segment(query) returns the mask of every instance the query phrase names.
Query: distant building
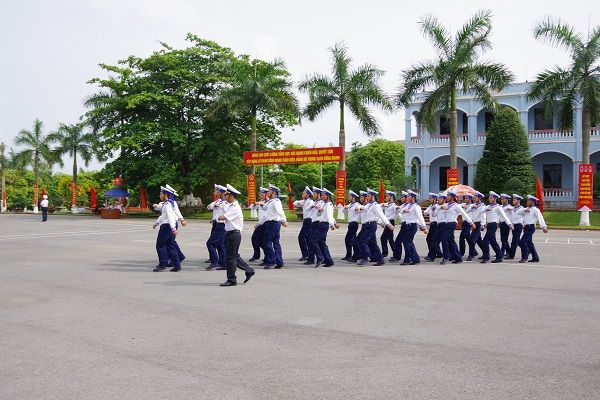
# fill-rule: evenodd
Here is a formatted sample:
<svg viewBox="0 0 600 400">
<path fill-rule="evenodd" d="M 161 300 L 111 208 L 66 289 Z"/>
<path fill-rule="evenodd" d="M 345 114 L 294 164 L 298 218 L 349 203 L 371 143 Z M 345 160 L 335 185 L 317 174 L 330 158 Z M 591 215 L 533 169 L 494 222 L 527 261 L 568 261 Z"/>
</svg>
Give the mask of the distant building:
<svg viewBox="0 0 600 400">
<path fill-rule="evenodd" d="M 548 206 L 561 207 L 576 207 L 578 184 L 578 166 L 582 158 L 582 135 L 581 128 L 582 114 L 580 106 L 576 111 L 573 131 L 560 130 L 556 109 L 551 117 L 546 117 L 542 103 L 529 101 L 526 95 L 530 83 L 519 83 L 508 86 L 505 90 L 493 94 L 499 104 L 509 106 L 517 111 L 520 119 L 528 134 L 529 146 L 536 173 L 542 183 L 545 201 Z M 432 132 L 424 132 L 415 122 L 425 94 L 421 94 L 405 109 L 405 160 L 406 176 L 415 175 L 416 187 L 423 193 L 444 191 L 446 184 L 446 170 L 450 167 L 449 146 L 449 121 L 440 115 L 437 119 L 436 130 Z M 486 134 L 492 115 L 474 96 L 466 95 L 457 97 L 457 107 L 458 165 L 460 182 L 473 186 L 477 162 L 482 157 Z M 595 165 L 594 171 L 600 172 L 600 126 L 592 127 L 590 147 L 590 162 Z"/>
</svg>

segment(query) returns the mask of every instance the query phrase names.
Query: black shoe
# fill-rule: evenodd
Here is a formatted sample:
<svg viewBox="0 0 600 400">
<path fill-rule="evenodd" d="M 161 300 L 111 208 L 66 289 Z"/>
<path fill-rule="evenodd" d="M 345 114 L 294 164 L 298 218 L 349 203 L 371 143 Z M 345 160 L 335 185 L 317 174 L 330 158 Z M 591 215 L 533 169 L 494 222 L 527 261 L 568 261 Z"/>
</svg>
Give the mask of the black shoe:
<svg viewBox="0 0 600 400">
<path fill-rule="evenodd" d="M 219 266 L 212 264 L 208 266 L 204 269 L 210 271 L 213 270 L 214 270 Z"/>
<path fill-rule="evenodd" d="M 430 261 L 428 262 L 434 261 L 434 260 L 428 257 L 424 257 L 425 262 L 426 261 Z"/>
<path fill-rule="evenodd" d="M 211 263 L 211 260 L 205 260 L 204 263 Z"/>
<path fill-rule="evenodd" d="M 173 267 L 173 268 L 169 270 L 172 272 L 177 272 L 181 270 L 181 267 Z"/>
<path fill-rule="evenodd" d="M 302 264 L 305 265 L 312 265 L 316 263 L 313 261 L 307 260 L 307 261 Z"/>
<path fill-rule="evenodd" d="M 391 262 L 395 262 L 400 261 L 400 259 L 393 257 L 392 257 L 387 261 Z"/>
<path fill-rule="evenodd" d="M 228 281 L 225 282 L 219 285 L 222 287 L 236 286 L 237 284 L 236 282 L 232 282 L 228 280 Z"/>
<path fill-rule="evenodd" d="M 504 259 L 509 260 L 511 260 L 515 258 L 516 257 L 509 256 L 505 256 Z"/>
<path fill-rule="evenodd" d="M 280 269 L 284 267 L 286 265 L 282 264 L 281 265 L 277 265 L 276 264 L 275 269 Z"/>
<path fill-rule="evenodd" d="M 413 261 L 408 265 L 415 265 L 420 263 L 420 261 Z"/>
<path fill-rule="evenodd" d="M 255 256 L 252 257 L 247 261 L 252 262 L 257 260 L 261 257 L 253 257 Z"/>
<path fill-rule="evenodd" d="M 264 262 L 259 263 L 259 266 L 266 266 L 267 265 L 266 262 L 262 261 Z"/>
<path fill-rule="evenodd" d="M 168 263 L 166 268 L 172 268 L 173 266 L 171 262 L 169 260 L 169 263 Z"/>
<path fill-rule="evenodd" d="M 451 262 L 454 264 L 462 263 L 462 260 L 458 259 L 456 259 Z"/>
<path fill-rule="evenodd" d="M 407 262 L 403 262 L 399 265 L 406 266 L 404 265 L 408 265 L 411 263 Z"/>
<path fill-rule="evenodd" d="M 532 263 L 536 263 L 541 261 L 538 259 L 532 259 L 527 262 Z"/>
<path fill-rule="evenodd" d="M 495 259 L 490 262 L 492 263 L 502 263 L 503 261 L 503 259 Z"/>
<path fill-rule="evenodd" d="M 472 256 L 468 256 L 466 259 L 466 261 L 472 261 L 473 257 Z"/>
<path fill-rule="evenodd" d="M 388 257 L 388 254 L 382 254 L 383 259 L 384 258 Z"/>
<path fill-rule="evenodd" d="M 523 263 L 527 262 L 527 259 L 521 259 L 520 258 L 519 263 Z"/>
<path fill-rule="evenodd" d="M 266 264 L 264 267 L 264 269 L 271 269 L 275 267 L 275 264 Z"/>
<path fill-rule="evenodd" d="M 218 270 L 227 270 L 227 267 L 221 266 L 219 266 L 215 269 Z"/>
<path fill-rule="evenodd" d="M 445 265 L 447 261 L 446 259 L 442 259 L 442 261 L 438 264 L 442 265 Z"/>
<path fill-rule="evenodd" d="M 184 261 L 186 258 L 184 255 L 181 257 L 180 258 L 180 262 Z"/>
<path fill-rule="evenodd" d="M 359 266 L 364 266 L 368 265 L 368 259 L 363 259 L 358 261 L 357 261 L 356 265 Z"/>
<path fill-rule="evenodd" d="M 164 266 L 157 266 L 151 271 L 156 272 L 160 272 L 167 268 Z"/>
<path fill-rule="evenodd" d="M 255 272 L 247 272 L 245 273 L 246 279 L 245 278 L 244 283 L 247 283 L 252 277 L 253 276 L 255 275 Z"/>
<path fill-rule="evenodd" d="M 374 264 L 374 266 L 380 266 L 385 265 L 385 262 L 382 260 Z"/>
<path fill-rule="evenodd" d="M 306 261 L 308 258 L 309 257 L 302 257 L 297 261 Z"/>
<path fill-rule="evenodd" d="M 352 261 L 354 260 L 350 257 L 347 256 L 345 257 L 340 260 L 347 261 Z"/>
<path fill-rule="evenodd" d="M 485 257 L 481 256 L 477 258 L 480 260 L 483 260 L 484 258 Z"/>
<path fill-rule="evenodd" d="M 323 265 L 322 263 L 323 267 L 331 267 L 335 264 L 333 263 L 323 263 Z"/>
<path fill-rule="evenodd" d="M 481 259 L 480 263 L 484 264 L 488 262 L 489 261 L 490 261 L 489 259 L 485 258 L 481 258 Z"/>
</svg>

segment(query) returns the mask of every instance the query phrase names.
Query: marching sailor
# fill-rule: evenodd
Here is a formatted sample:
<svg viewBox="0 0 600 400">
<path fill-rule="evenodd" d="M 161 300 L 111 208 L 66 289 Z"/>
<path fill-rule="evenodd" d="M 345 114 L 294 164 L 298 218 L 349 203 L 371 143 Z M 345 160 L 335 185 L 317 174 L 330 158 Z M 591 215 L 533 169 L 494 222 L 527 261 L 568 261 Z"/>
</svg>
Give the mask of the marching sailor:
<svg viewBox="0 0 600 400">
<path fill-rule="evenodd" d="M 444 254 L 444 258 L 439 264 L 445 264 L 447 260 L 451 260 L 454 264 L 462 262 L 462 258 L 455 240 L 454 231 L 456 227 L 458 215 L 460 214 L 465 222 L 471 226 L 471 229 L 475 229 L 475 225 L 465 211 L 456 202 L 456 198 L 457 196 L 455 192 L 451 190 L 447 190 L 446 200 L 447 202 L 444 209 L 446 210 L 445 221 L 446 222 L 442 244 Z"/>
<path fill-rule="evenodd" d="M 386 193 L 386 202 L 381 204 L 383 210 L 387 220 L 389 223 L 395 226 L 395 221 L 397 214 L 395 198 L 396 198 L 396 192 L 388 190 Z M 384 228 L 380 238 L 382 251 L 382 255 L 384 258 L 388 256 L 388 243 L 390 247 L 393 255 L 394 251 L 395 244 L 394 240 L 393 231 L 389 229 Z"/>
<path fill-rule="evenodd" d="M 475 248 L 476 243 L 480 248 L 483 251 L 481 236 L 481 227 L 486 225 L 485 204 L 481 201 L 484 197 L 483 193 L 476 191 L 473 200 L 473 204 L 471 205 L 469 214 L 476 228 L 470 232 L 470 240 L 468 241 L 469 249 L 469 254 L 465 261 L 470 261 L 477 257 L 478 253 Z"/>
<path fill-rule="evenodd" d="M 253 254 L 249 261 L 250 262 L 260 259 L 260 251 L 262 244 L 263 226 L 256 226 L 251 237 L 251 241 L 253 249 Z M 266 195 L 268 189 L 263 187 L 259 187 L 259 197 L 260 201 L 252 205 L 251 207 L 257 210 L 259 220 L 264 212 L 264 207 Z M 264 248 L 263 253 L 264 255 Z"/>
<path fill-rule="evenodd" d="M 548 233 L 548 229 L 543 217 L 542 213 L 537 206 L 539 199 L 528 194 L 527 207 L 518 212 L 523 214 L 523 222 L 524 226 L 523 231 L 523 235 L 519 243 L 521 250 L 521 258 L 520 263 L 529 262 L 539 262 L 540 259 L 532 239 L 534 233 L 536 229 L 535 224 L 538 222 L 544 233 Z M 532 255 L 532 259 L 528 260 L 530 254 Z"/>
<path fill-rule="evenodd" d="M 318 246 L 315 241 L 315 235 L 318 230 L 320 225 L 318 220 L 319 212 L 322 212 L 324 206 L 324 202 L 321 198 L 322 190 L 319 188 L 312 186 L 312 193 L 313 201 L 310 206 L 308 215 L 310 216 L 312 222 L 311 223 L 309 234 L 307 238 L 307 242 L 309 253 L 307 260 L 302 264 L 307 265 L 311 265 L 315 264 L 315 247 Z"/>
<path fill-rule="evenodd" d="M 164 203 L 161 209 L 161 214 L 153 225 L 153 229 L 159 228 L 156 243 L 156 248 L 159 260 L 159 265 L 152 271 L 159 272 L 166 268 L 170 259 L 173 266 L 171 271 L 176 272 L 181 270 L 179 256 L 176 250 L 174 240 L 177 233 L 177 222 L 173 204 L 175 200 L 175 193 L 165 187 L 161 186 L 160 199 Z"/>
<path fill-rule="evenodd" d="M 376 240 L 376 233 L 378 224 L 384 224 L 387 229 L 393 230 L 394 227 L 385 216 L 380 205 L 377 201 L 377 192 L 371 189 L 367 189 L 367 204 L 365 204 L 365 215 L 363 219 L 363 228 L 365 232 L 360 239 L 359 243 L 360 249 L 360 254 L 362 258 L 356 265 L 362 266 L 367 265 L 369 261 L 370 257 L 376 262 L 376 266 L 384 265 L 384 260 L 382 256 Z M 368 242 L 374 242 L 371 249 Z"/>
<path fill-rule="evenodd" d="M 403 244 L 405 251 L 405 261 L 400 265 L 414 265 L 420 263 L 420 259 L 413 242 L 418 227 L 425 234 L 429 233 L 424 220 L 421 208 L 416 202 L 417 193 L 409 189 L 407 199 L 408 201 L 407 206 L 404 208 L 402 216 L 403 225 L 406 224 L 406 232 L 403 238 Z"/>
<path fill-rule="evenodd" d="M 259 220 L 257 226 L 264 225 L 263 242 L 265 254 L 265 264 L 264 269 L 269 269 L 274 268 L 279 269 L 284 266 L 280 241 L 280 232 L 281 226 L 288 227 L 288 222 L 279 197 L 280 189 L 274 185 L 269 184 L 268 191 L 266 196 L 267 200 L 265 204 L 265 211 L 263 215 Z"/>
<path fill-rule="evenodd" d="M 333 214 L 334 207 L 331 198 L 333 194 L 327 188 L 322 188 L 321 193 L 321 198 L 324 204 L 321 212 L 316 217 L 316 219 L 319 223 L 318 231 L 313 233 L 313 239 L 315 244 L 314 248 L 316 260 L 315 268 L 321 264 L 325 267 L 330 267 L 334 265 L 334 262 L 331 256 L 326 242 L 328 230 L 336 230 L 339 226 L 335 220 Z"/>
<path fill-rule="evenodd" d="M 465 223 L 462 223 L 461 230 L 459 237 L 459 251 L 462 257 L 464 257 L 466 251 L 467 243 L 470 247 L 470 238 L 472 230 L 471 230 L 469 225 Z M 473 195 L 467 192 L 463 197 L 464 202 L 458 205 L 471 217 L 471 208 L 473 204 Z"/>
<path fill-rule="evenodd" d="M 510 251 L 510 246 L 509 239 L 510 231 L 509 224 L 501 220 L 500 225 L 500 230 L 501 252 L 504 257 L 508 256 Z M 511 198 L 508 194 L 502 193 L 500 195 L 500 204 L 502 209 L 508 218 L 509 222 L 511 219 L 511 207 L 510 200 Z"/>
<path fill-rule="evenodd" d="M 225 270 L 226 266 L 225 230 L 224 223 L 218 217 L 223 214 L 228 206 L 228 202 L 224 200 L 224 195 L 226 191 L 226 187 L 216 184 L 214 186 L 215 195 L 218 196 L 215 200 L 207 206 L 207 209 L 212 211 L 212 215 L 211 222 L 212 226 L 210 236 L 206 243 L 209 254 L 210 264 L 205 270 L 212 270 L 216 269 Z"/>
<path fill-rule="evenodd" d="M 294 207 L 302 207 L 303 213 L 303 222 L 302 227 L 298 235 L 298 241 L 302 256 L 298 261 L 307 261 L 310 254 L 309 245 L 309 239 L 311 232 L 313 205 L 314 201 L 312 198 L 312 191 L 307 185 L 302 193 L 302 200 L 298 200 L 294 202 Z"/>
<path fill-rule="evenodd" d="M 408 193 L 402 190 L 400 200 L 400 205 L 396 206 L 396 215 L 400 222 L 400 229 L 398 234 L 395 239 L 394 243 L 394 247 L 392 249 L 394 252 L 393 256 L 388 260 L 391 262 L 401 261 L 402 257 L 403 239 L 406 232 L 406 225 L 402 218 L 404 209 L 408 203 Z"/>
<path fill-rule="evenodd" d="M 186 226 L 187 222 L 182 215 L 178 206 L 176 199 L 178 196 L 177 191 L 168 184 L 164 186 L 169 190 L 174 193 L 175 198 L 173 202 L 174 210 L 177 222 L 177 224 L 181 223 L 182 226 Z M 176 250 L 179 256 L 180 263 L 184 261 L 186 257 L 183 254 L 177 242 L 176 237 L 174 240 Z M 153 209 L 158 212 L 161 212 L 163 206 L 166 202 L 161 202 L 157 204 L 153 204 Z M 168 267 L 172 267 L 171 262 L 169 262 Z"/>
<path fill-rule="evenodd" d="M 507 215 L 511 221 L 513 225 L 514 229 L 512 231 L 512 239 L 510 245 L 508 254 L 504 259 L 514 259 L 516 254 L 517 249 L 521 236 L 523 229 L 523 215 L 521 211 L 523 208 L 520 202 L 524 199 L 520 195 L 516 194 L 512 194 L 512 204 L 509 208 L 510 211 Z"/>
<path fill-rule="evenodd" d="M 360 216 L 359 212 L 357 208 L 361 205 L 358 201 L 359 196 L 354 191 L 350 190 L 348 195 L 348 199 L 349 203 L 344 207 L 343 212 L 347 215 L 348 225 L 346 234 L 344 239 L 346 250 L 346 254 L 343 260 L 348 261 L 353 261 L 353 250 L 354 244 L 357 234 Z"/>
<path fill-rule="evenodd" d="M 439 205 L 437 204 L 438 194 L 436 193 L 429 193 L 429 200 L 430 204 L 424 212 L 424 214 L 429 216 L 430 220 L 429 230 L 426 237 L 426 241 L 428 248 L 428 254 L 424 259 L 427 261 L 434 261 L 435 258 L 441 256 L 441 251 L 439 248 L 439 242 L 437 248 L 435 245 L 435 239 L 437 232 L 437 227 L 438 223 L 437 218 Z"/>
<path fill-rule="evenodd" d="M 489 203 L 485 208 L 486 217 L 485 218 L 486 224 L 481 227 L 482 231 L 487 230 L 483 239 L 483 249 L 482 247 L 483 254 L 481 264 L 490 261 L 490 244 L 495 253 L 496 257 L 492 262 L 495 263 L 499 263 L 503 261 L 503 256 L 500 247 L 497 242 L 495 236 L 500 220 L 501 220 L 509 224 L 509 229 L 512 229 L 512 224 L 504 212 L 501 206 L 497 204 L 498 194 L 490 190 L 489 195 Z"/>
</svg>

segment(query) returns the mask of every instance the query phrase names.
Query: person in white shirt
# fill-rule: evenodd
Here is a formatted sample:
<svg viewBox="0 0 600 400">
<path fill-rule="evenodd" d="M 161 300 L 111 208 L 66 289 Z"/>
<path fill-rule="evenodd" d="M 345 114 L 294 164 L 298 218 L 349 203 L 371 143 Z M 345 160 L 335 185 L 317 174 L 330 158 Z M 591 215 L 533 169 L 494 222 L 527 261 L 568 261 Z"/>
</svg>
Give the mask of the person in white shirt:
<svg viewBox="0 0 600 400">
<path fill-rule="evenodd" d="M 360 190 L 359 193 L 359 204 L 355 205 L 355 209 L 357 214 L 356 219 L 357 223 L 360 225 L 360 229 L 357 234 L 353 242 L 353 254 L 352 258 L 347 261 L 355 263 L 358 261 L 362 260 L 361 252 L 360 241 L 365 232 L 365 227 L 362 223 L 365 213 L 365 208 L 366 200 L 368 196 L 367 192 Z"/>
<path fill-rule="evenodd" d="M 429 205 L 424 212 L 424 215 L 428 215 L 430 219 L 429 229 L 427 234 L 426 241 L 428 248 L 428 253 L 426 257 L 423 258 L 427 261 L 434 261 L 436 257 L 441 257 L 442 255 L 441 249 L 439 247 L 439 243 L 437 249 L 435 246 L 435 239 L 437 232 L 437 227 L 438 223 L 437 219 L 438 209 L 439 205 L 437 204 L 438 194 L 436 193 L 429 193 Z"/>
<path fill-rule="evenodd" d="M 180 222 L 182 226 L 187 226 L 187 222 L 181 213 L 176 200 L 178 196 L 177 191 L 168 184 L 164 186 L 169 190 L 174 193 L 175 198 L 172 203 L 174 210 L 177 223 L 176 222 L 177 229 Z M 184 261 L 186 257 L 182 252 L 175 237 L 174 242 L 175 248 L 179 256 L 180 263 Z M 153 209 L 158 212 L 161 212 L 163 206 L 166 202 L 161 202 L 157 204 L 153 204 Z M 168 267 L 173 267 L 171 262 L 169 261 Z"/>
<path fill-rule="evenodd" d="M 274 268 L 279 269 L 284 266 L 280 241 L 280 230 L 281 226 L 288 227 L 288 222 L 279 197 L 280 189 L 270 183 L 267 194 L 264 213 L 258 221 L 257 225 L 264 225 L 263 242 L 263 246 L 265 253 L 265 264 L 264 269 L 269 269 Z"/>
<path fill-rule="evenodd" d="M 396 216 L 399 220 L 400 226 L 399 232 L 394 241 L 394 246 L 392 250 L 394 251 L 393 256 L 388 261 L 393 262 L 401 261 L 402 257 L 403 241 L 406 231 L 407 227 L 402 218 L 404 208 L 408 205 L 408 193 L 402 190 L 400 198 L 400 204 L 396 206 Z"/>
<path fill-rule="evenodd" d="M 509 238 L 511 229 L 509 228 L 509 224 L 504 221 L 501 221 L 499 226 L 500 232 L 501 252 L 504 257 L 508 256 L 510 252 L 510 247 Z M 502 192 L 500 195 L 500 204 L 509 221 L 511 220 L 511 206 L 510 202 L 511 196 Z"/>
<path fill-rule="evenodd" d="M 226 191 L 226 187 L 216 184 L 215 183 L 214 188 L 216 199 L 207 206 L 207 209 L 212 211 L 212 215 L 211 222 L 212 226 L 210 235 L 206 243 L 209 254 L 210 265 L 205 270 L 226 270 L 226 258 L 225 235 L 224 223 L 217 218 L 224 213 L 229 203 L 223 198 Z"/>
<path fill-rule="evenodd" d="M 519 211 L 523 216 L 523 234 L 519 243 L 521 250 L 521 256 L 520 263 L 529 262 L 539 262 L 540 259 L 532 239 L 534 233 L 536 229 L 535 225 L 538 222 L 544 233 L 548 233 L 548 229 L 543 217 L 542 213 L 537 206 L 539 199 L 533 196 L 528 195 L 527 207 Z M 530 254 L 532 255 L 532 259 L 528 260 Z"/>
<path fill-rule="evenodd" d="M 303 221 L 301 229 L 298 235 L 298 241 L 301 253 L 301 257 L 298 261 L 307 261 L 310 254 L 309 245 L 309 238 L 311 233 L 312 217 L 313 211 L 312 206 L 314 202 L 312 198 L 313 192 L 307 185 L 302 193 L 302 199 L 294 202 L 294 207 L 303 209 Z"/>
<path fill-rule="evenodd" d="M 321 199 L 322 190 L 319 188 L 313 186 L 311 192 L 312 190 L 312 202 L 307 211 L 311 219 L 311 224 L 309 233 L 307 238 L 307 242 L 309 253 L 307 260 L 302 264 L 307 265 L 315 265 L 315 249 L 316 245 L 314 236 L 318 230 L 319 226 L 319 222 L 317 218 L 323 210 L 324 203 Z"/>
<path fill-rule="evenodd" d="M 500 195 L 490 190 L 488 199 L 489 203 L 485 208 L 485 215 L 486 224 L 481 226 L 482 231 L 487 230 L 482 242 L 483 246 L 482 250 L 483 252 L 481 263 L 485 263 L 490 261 L 490 244 L 495 253 L 496 257 L 492 262 L 495 263 L 499 263 L 503 261 L 503 256 L 500 247 L 497 242 L 495 236 L 500 220 L 509 223 L 509 229 L 512 229 L 512 224 L 504 212 L 501 206 L 496 202 Z"/>
<path fill-rule="evenodd" d="M 333 214 L 334 207 L 331 199 L 333 195 L 328 189 L 322 187 L 321 199 L 323 202 L 323 211 L 315 217 L 319 224 L 317 231 L 313 233 L 314 249 L 316 260 L 315 268 L 322 264 L 325 267 L 330 267 L 334 265 L 334 262 L 331 256 L 326 242 L 327 238 L 328 229 L 334 230 L 338 228 L 339 226 L 335 220 Z"/>
<path fill-rule="evenodd" d="M 523 215 L 521 211 L 525 207 L 522 207 L 521 202 L 524 198 L 517 194 L 512 194 L 512 205 L 508 207 L 509 211 L 507 215 L 513 225 L 512 235 L 512 239 L 510 243 L 510 247 L 508 253 L 504 258 L 507 259 L 514 259 L 516 254 L 517 249 L 521 236 L 523 229 Z"/>
<path fill-rule="evenodd" d="M 262 248 L 264 227 L 262 226 L 256 226 L 253 232 L 251 239 L 253 250 L 253 256 L 248 260 L 251 262 L 260 259 L 260 249 Z M 266 199 L 266 194 L 268 191 L 268 189 L 260 186 L 259 191 L 259 197 L 260 201 L 252 205 L 253 208 L 257 210 L 259 219 L 264 212 L 264 206 Z M 264 248 L 263 253 L 264 255 Z"/>
<path fill-rule="evenodd" d="M 413 241 L 417 230 L 417 227 L 427 235 L 428 231 L 421 208 L 416 201 L 417 193 L 409 189 L 408 194 L 408 201 L 406 206 L 403 211 L 402 219 L 404 224 L 406 224 L 406 232 L 403 240 L 403 244 L 405 251 L 405 261 L 400 265 L 415 265 L 420 263 L 420 258 L 417 252 Z"/>
<path fill-rule="evenodd" d="M 48 198 L 48 196 L 44 194 L 40 203 L 40 207 L 42 212 L 42 222 L 47 222 L 48 210 L 49 203 Z"/>
<path fill-rule="evenodd" d="M 396 205 L 396 192 L 387 190 L 386 193 L 386 202 L 381 204 L 383 210 L 386 218 L 389 223 L 395 226 L 395 222 L 397 214 Z M 388 243 L 391 250 L 391 253 L 394 254 L 395 243 L 394 238 L 393 231 L 389 229 L 384 228 L 382 233 L 380 237 L 381 246 L 382 250 L 382 255 L 384 258 L 388 256 Z"/>
<path fill-rule="evenodd" d="M 459 237 L 459 251 L 462 257 L 464 257 L 467 249 L 467 245 L 470 245 L 470 238 L 472 230 L 469 224 L 462 223 L 461 227 L 461 231 Z M 469 193 L 465 193 L 463 197 L 464 202 L 458 205 L 471 217 L 471 209 L 473 202 L 474 195 Z"/>
<path fill-rule="evenodd" d="M 161 186 L 160 199 L 164 203 L 161 209 L 161 214 L 154 223 L 153 228 L 160 227 L 157 237 L 156 244 L 156 248 L 159 260 L 159 265 L 152 271 L 159 272 L 166 268 L 170 260 L 173 267 L 171 271 L 175 272 L 181 270 L 179 256 L 175 247 L 174 240 L 177 233 L 177 223 L 173 203 L 175 200 L 175 193 L 167 188 Z"/>
<path fill-rule="evenodd" d="M 346 249 L 346 256 L 341 260 L 349 261 L 353 261 L 353 251 L 357 234 L 360 216 L 357 206 L 360 206 L 359 197 L 354 191 L 350 190 L 348 194 L 348 204 L 343 208 L 343 213 L 347 214 L 348 226 L 344 241 Z"/>
<path fill-rule="evenodd" d="M 464 222 L 470 225 L 472 229 L 476 228 L 471 219 L 458 203 L 456 201 L 457 194 L 453 191 L 447 189 L 446 194 L 446 204 L 442 207 L 445 212 L 445 228 L 442 243 L 442 247 L 444 255 L 444 259 L 440 263 L 442 265 L 451 260 L 454 264 L 462 262 L 462 258 L 457 245 L 454 234 L 457 222 L 458 215 L 461 215 Z"/>
<path fill-rule="evenodd" d="M 470 240 L 468 241 L 469 247 L 469 254 L 465 261 L 471 261 L 478 256 L 478 252 L 476 251 L 475 246 L 477 244 L 483 252 L 483 244 L 481 238 L 481 230 L 482 224 L 484 227 L 486 223 L 485 216 L 485 204 L 481 201 L 485 197 L 483 193 L 476 191 L 473 199 L 473 203 L 469 209 L 469 215 L 476 227 L 470 232 Z"/>
<path fill-rule="evenodd" d="M 368 196 L 367 198 L 367 202 L 364 207 L 365 213 L 364 217 L 362 220 L 364 232 L 359 241 L 361 260 L 357 262 L 357 265 L 362 266 L 367 265 L 369 261 L 370 257 L 376 262 L 375 266 L 379 266 L 385 264 L 376 240 L 376 232 L 379 224 L 384 224 L 387 229 L 393 230 L 394 226 L 390 224 L 377 201 L 377 192 L 371 189 L 367 189 Z M 369 242 L 374 242 L 374 245 L 369 246 Z"/>
<path fill-rule="evenodd" d="M 227 257 L 226 266 L 227 264 L 227 280 L 219 286 L 225 287 L 236 286 L 237 282 L 236 272 L 237 268 L 244 269 L 246 278 L 243 283 L 247 283 L 255 273 L 254 269 L 247 264 L 239 254 L 239 248 L 241 241 L 241 232 L 243 229 L 243 215 L 241 207 L 236 199 L 241 193 L 228 183 L 226 189 L 225 199 L 229 204 L 225 212 L 218 217 L 218 220 L 223 222 L 226 233 L 225 238 Z"/>
</svg>

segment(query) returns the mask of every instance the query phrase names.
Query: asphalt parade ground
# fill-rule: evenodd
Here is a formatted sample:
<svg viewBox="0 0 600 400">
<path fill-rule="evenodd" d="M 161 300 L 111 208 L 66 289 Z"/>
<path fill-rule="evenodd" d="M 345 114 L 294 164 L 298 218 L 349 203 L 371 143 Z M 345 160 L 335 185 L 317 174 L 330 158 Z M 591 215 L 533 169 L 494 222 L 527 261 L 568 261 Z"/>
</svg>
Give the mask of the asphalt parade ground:
<svg viewBox="0 0 600 400">
<path fill-rule="evenodd" d="M 206 243 L 210 227 L 207 221 L 190 221 L 177 238 L 186 257 L 180 272 L 151 272 L 157 261 L 152 219 L 102 220 L 96 217 L 50 216 L 48 223 L 40 223 L 41 215 L 0 215 L 0 399 L 408 399 L 599 399 L 600 388 L 600 231 L 537 231 L 534 237 L 541 263 L 463 264 L 402 266 L 388 263 L 381 267 L 357 267 L 343 261 L 345 226 L 329 234 L 328 241 L 336 265 L 329 269 L 302 265 L 296 239 L 300 223 L 281 229 L 285 266 L 281 271 L 259 269 L 250 282 L 226 289 L 218 285 L 225 281 L 225 271 L 205 271 Z M 246 223 L 240 252 L 245 259 L 250 258 L 252 223 Z M 421 256 L 425 255 L 425 236 L 418 232 L 415 242 Z M 243 281 L 243 271 L 238 271 L 238 282 Z"/>
</svg>

